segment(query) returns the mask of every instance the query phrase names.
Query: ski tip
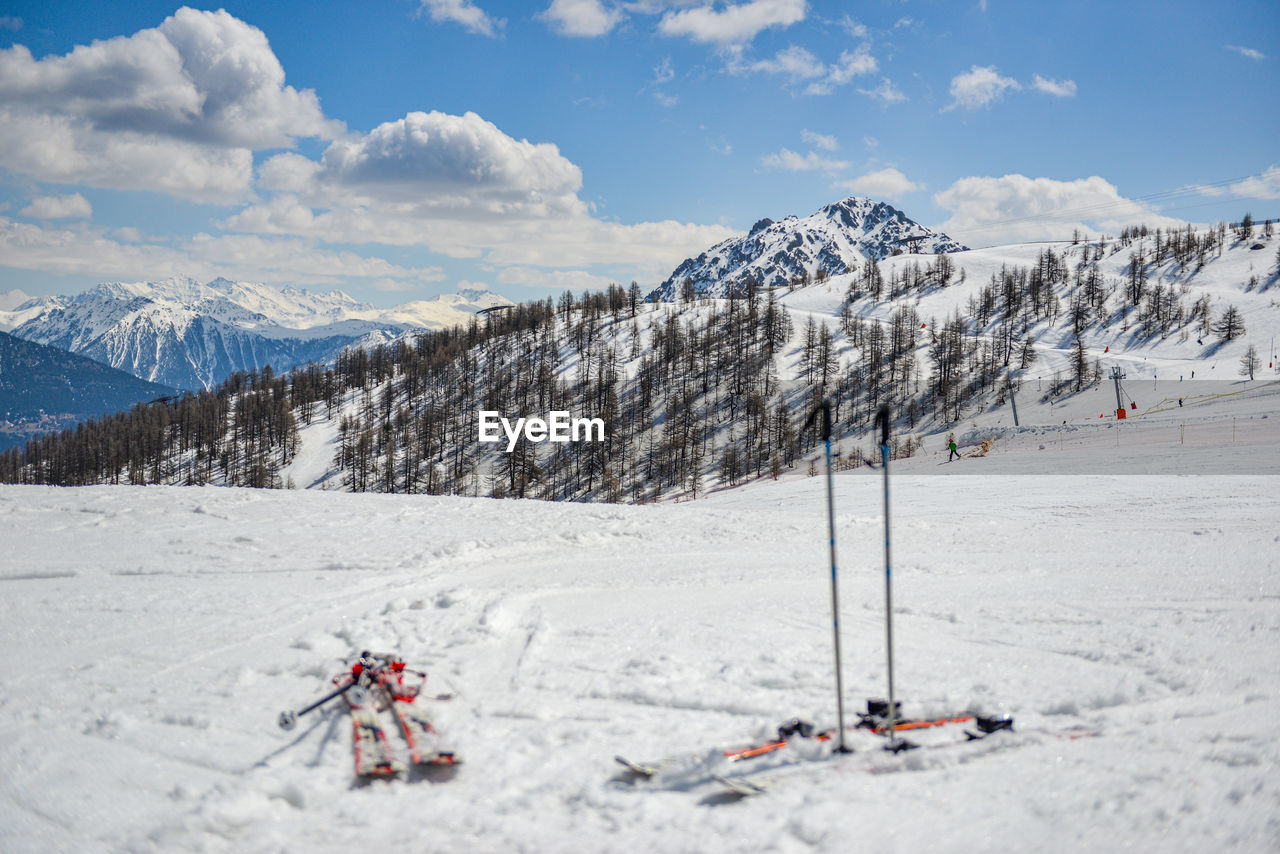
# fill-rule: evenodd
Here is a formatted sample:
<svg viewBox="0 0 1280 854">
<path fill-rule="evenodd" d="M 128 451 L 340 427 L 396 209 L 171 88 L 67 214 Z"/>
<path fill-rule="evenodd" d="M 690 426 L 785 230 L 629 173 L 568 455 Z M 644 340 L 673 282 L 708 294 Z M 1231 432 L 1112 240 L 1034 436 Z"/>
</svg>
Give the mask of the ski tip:
<svg viewBox="0 0 1280 854">
<path fill-rule="evenodd" d="M 634 776 L 648 778 L 655 776 L 659 770 L 655 767 L 636 763 L 620 755 L 615 755 L 614 760 Z"/>
<path fill-rule="evenodd" d="M 719 775 L 713 775 L 713 780 L 724 788 L 724 793 L 732 797 L 745 798 L 767 793 L 769 789 L 767 782 L 758 782 L 739 777 L 727 777 Z"/>
</svg>

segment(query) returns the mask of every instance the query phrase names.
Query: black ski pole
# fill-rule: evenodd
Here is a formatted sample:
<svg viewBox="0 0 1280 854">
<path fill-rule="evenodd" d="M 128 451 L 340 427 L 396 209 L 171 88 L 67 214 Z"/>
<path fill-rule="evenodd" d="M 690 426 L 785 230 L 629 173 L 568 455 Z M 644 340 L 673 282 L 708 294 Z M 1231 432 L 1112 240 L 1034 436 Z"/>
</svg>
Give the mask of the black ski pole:
<svg viewBox="0 0 1280 854">
<path fill-rule="evenodd" d="M 896 705 L 895 701 L 892 614 L 892 592 L 891 577 L 889 474 L 890 450 L 889 440 L 890 422 L 890 408 L 885 404 L 877 411 L 876 424 L 880 431 L 880 445 L 883 474 L 885 540 L 885 591 L 888 686 L 887 735 L 889 740 L 886 748 L 894 752 L 909 748 L 912 744 L 896 736 Z"/>
<path fill-rule="evenodd" d="M 357 684 L 357 680 L 353 679 L 350 682 L 319 699 L 303 709 L 296 712 L 287 710 L 280 713 L 278 724 L 282 729 L 289 730 L 293 729 L 296 724 L 297 718 L 310 712 L 351 689 Z"/>
<path fill-rule="evenodd" d="M 820 412 L 822 417 L 820 428 L 825 445 L 826 479 L 829 532 L 832 614 L 836 685 L 838 746 L 834 750 L 839 753 L 850 753 L 845 741 L 842 674 L 841 635 L 839 625 L 839 609 L 836 534 L 834 508 L 831 440 L 833 431 L 829 401 L 823 399 L 808 420 L 811 424 Z"/>
</svg>

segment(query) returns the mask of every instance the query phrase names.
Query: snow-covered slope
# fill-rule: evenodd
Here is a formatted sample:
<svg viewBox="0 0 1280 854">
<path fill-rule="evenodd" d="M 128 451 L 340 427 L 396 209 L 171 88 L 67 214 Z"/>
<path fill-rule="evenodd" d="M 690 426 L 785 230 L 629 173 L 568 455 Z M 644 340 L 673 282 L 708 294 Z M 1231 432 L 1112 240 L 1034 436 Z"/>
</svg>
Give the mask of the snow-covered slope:
<svg viewBox="0 0 1280 854">
<path fill-rule="evenodd" d="M 762 799 L 725 804 L 711 785 L 675 775 L 642 789 L 620 781 L 613 756 L 710 758 L 713 749 L 750 743 L 794 715 L 828 726 L 835 721 L 825 501 L 820 478 L 792 478 L 691 503 L 627 507 L 455 498 L 187 488 L 0 488 L 0 623 L 5 626 L 0 676 L 0 850 L 26 852 L 676 851 L 703 852 L 989 851 L 1276 851 L 1277 844 L 1280 605 L 1280 490 L 1275 477 L 893 477 L 896 689 L 910 715 L 971 709 L 1014 714 L 1017 730 L 965 748 L 891 756 L 870 749 L 795 777 Z M 274 726 L 277 713 L 321 697 L 347 658 L 365 648 L 398 651 L 430 672 L 429 691 L 456 695 L 431 707 L 438 727 L 465 758 L 455 777 L 352 786 L 350 726 L 332 703 L 287 734 Z M 847 705 L 885 692 L 881 491 L 879 475 L 835 477 Z M 1220 446 L 1197 449 L 1210 464 Z"/>
<path fill-rule="evenodd" d="M 741 288 L 750 277 L 763 287 L 785 286 L 794 276 L 812 276 L 820 271 L 834 275 L 848 272 L 854 264 L 869 258 L 880 260 L 902 251 L 926 254 L 962 251 L 965 247 L 950 238 L 911 220 L 901 211 L 885 203 L 852 196 L 800 219 L 792 215 L 778 222 L 766 218 L 757 222 L 746 236 L 727 239 L 694 258 L 685 259 L 664 282 L 647 297 L 651 301 L 669 301 L 677 297 L 681 284 L 688 278 L 699 295 L 725 297 L 732 288 Z"/>
<path fill-rule="evenodd" d="M 216 279 L 204 284 L 184 276 L 156 282 L 105 283 L 72 297 L 43 298 L 0 313 L 0 328 L 26 339 L 78 353 L 152 381 L 182 388 L 211 387 L 236 370 L 255 370 L 269 364 L 279 370 L 310 361 L 325 362 L 346 346 L 390 339 L 413 330 L 445 327 L 465 322 L 479 310 L 511 302 L 488 291 L 470 291 L 383 310 L 358 302 L 339 290 L 318 294 L 295 288 L 276 289 L 263 284 Z"/>
<path fill-rule="evenodd" d="M 1149 286 L 1158 284 L 1176 293 L 1185 309 L 1206 296 L 1215 321 L 1230 305 L 1238 308 L 1247 332 L 1226 343 L 1194 322 L 1165 336 L 1145 332 L 1135 310 L 1121 319 L 1115 315 L 1085 328 L 1082 335 L 1088 359 L 1103 358 L 1109 367 L 1117 364 L 1133 378 L 1170 379 L 1199 370 L 1198 379 L 1239 380 L 1240 357 L 1251 344 L 1257 349 L 1264 369 L 1257 377 L 1280 377 L 1280 364 L 1270 357 L 1274 343 L 1280 342 L 1280 270 L 1275 262 L 1280 236 L 1235 243 L 1208 258 L 1200 269 L 1182 268 L 1171 260 L 1149 267 Z M 968 316 L 971 303 L 1001 270 L 1036 267 L 1037 258 L 1050 249 L 1074 268 L 1086 247 L 1065 242 L 991 247 L 961 252 L 951 256 L 956 271 L 951 285 L 884 300 L 859 299 L 853 306 L 855 316 L 887 323 L 894 310 L 907 304 L 915 309 L 922 320 L 942 322 L 958 311 Z M 1023 376 L 1049 378 L 1056 372 L 1067 372 L 1075 336 L 1066 310 L 1071 292 L 1058 292 L 1064 310 L 1055 321 L 1040 320 L 1027 329 L 1036 339 L 1037 361 Z M 845 274 L 782 296 L 779 300 L 799 317 L 811 315 L 833 325 L 846 300 L 852 277 Z M 1123 248 L 1116 246 L 1097 264 L 1108 289 L 1122 291 L 1131 255 L 1143 250 L 1150 259 L 1152 240 L 1143 240 Z M 933 259 L 915 254 L 889 258 L 880 266 L 886 279 L 912 265 L 923 266 Z"/>
<path fill-rule="evenodd" d="M 0 292 L 0 311 L 7 312 L 14 310 L 31 299 L 29 295 L 19 289 L 13 289 L 6 292 Z"/>
</svg>

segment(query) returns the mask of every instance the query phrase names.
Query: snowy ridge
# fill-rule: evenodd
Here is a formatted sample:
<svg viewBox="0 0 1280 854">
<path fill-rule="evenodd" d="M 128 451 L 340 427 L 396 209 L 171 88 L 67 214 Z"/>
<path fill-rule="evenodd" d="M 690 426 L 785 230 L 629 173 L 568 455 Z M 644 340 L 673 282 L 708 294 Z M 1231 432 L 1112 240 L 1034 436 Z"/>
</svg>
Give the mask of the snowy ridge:
<svg viewBox="0 0 1280 854">
<path fill-rule="evenodd" d="M 727 239 L 694 258 L 685 259 L 667 279 L 647 297 L 651 301 L 671 301 L 678 296 L 680 284 L 689 279 L 698 295 L 723 297 L 752 277 L 763 287 L 780 287 L 796 276 L 812 277 L 821 271 L 831 276 L 849 272 L 854 264 L 867 259 L 881 260 L 898 253 L 934 254 L 964 251 L 965 247 L 945 235 L 914 222 L 894 206 L 867 198 L 851 197 L 829 205 L 804 218 L 790 216 L 778 222 L 766 218 L 757 222 L 746 236 Z"/>
<path fill-rule="evenodd" d="M 348 346 L 383 342 L 415 330 L 441 328 L 463 323 L 482 309 L 511 302 L 492 292 L 473 290 L 405 304 L 391 309 L 377 309 L 337 290 L 318 294 L 295 288 L 277 289 L 260 283 L 236 282 L 221 278 L 203 284 L 183 275 L 154 282 L 104 283 L 77 295 L 39 298 L 0 312 L 0 328 L 25 339 L 78 353 L 147 380 L 181 388 L 209 388 L 236 370 L 257 370 L 269 364 L 279 370 L 311 361 L 324 362 Z"/>
</svg>

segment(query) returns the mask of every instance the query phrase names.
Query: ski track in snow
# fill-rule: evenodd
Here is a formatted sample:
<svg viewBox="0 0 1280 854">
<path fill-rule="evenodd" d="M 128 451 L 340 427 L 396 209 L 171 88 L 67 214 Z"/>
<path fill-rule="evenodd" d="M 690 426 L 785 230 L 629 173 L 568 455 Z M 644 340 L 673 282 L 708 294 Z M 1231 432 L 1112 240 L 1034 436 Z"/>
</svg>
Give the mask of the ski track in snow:
<svg viewBox="0 0 1280 854">
<path fill-rule="evenodd" d="M 613 754 L 648 760 L 752 742 L 792 716 L 834 723 L 824 497 L 819 479 L 790 477 L 690 503 L 640 507 L 212 488 L 0 487 L 0 621 L 5 652 L 0 671 L 0 851 L 237 851 L 916 851 L 1275 850 L 1280 840 L 1280 751 L 1273 728 L 1280 711 L 1280 478 L 1183 476 L 923 477 L 905 473 L 893 479 L 897 689 L 911 715 L 970 709 L 1014 714 L 1019 732 L 951 753 L 875 757 L 798 775 L 762 799 L 718 806 L 705 787 L 635 787 L 620 781 Z M 455 692 L 455 699 L 430 706 L 439 728 L 466 761 L 452 778 L 352 784 L 349 726 L 338 702 L 303 718 L 292 733 L 275 727 L 275 714 L 321 696 L 349 657 L 363 649 L 395 651 L 431 673 L 427 693 Z M 881 478 L 849 473 L 836 476 L 847 707 L 884 691 Z M 1073 741 L 1044 735 L 1079 725 L 1099 735 Z"/>
</svg>

